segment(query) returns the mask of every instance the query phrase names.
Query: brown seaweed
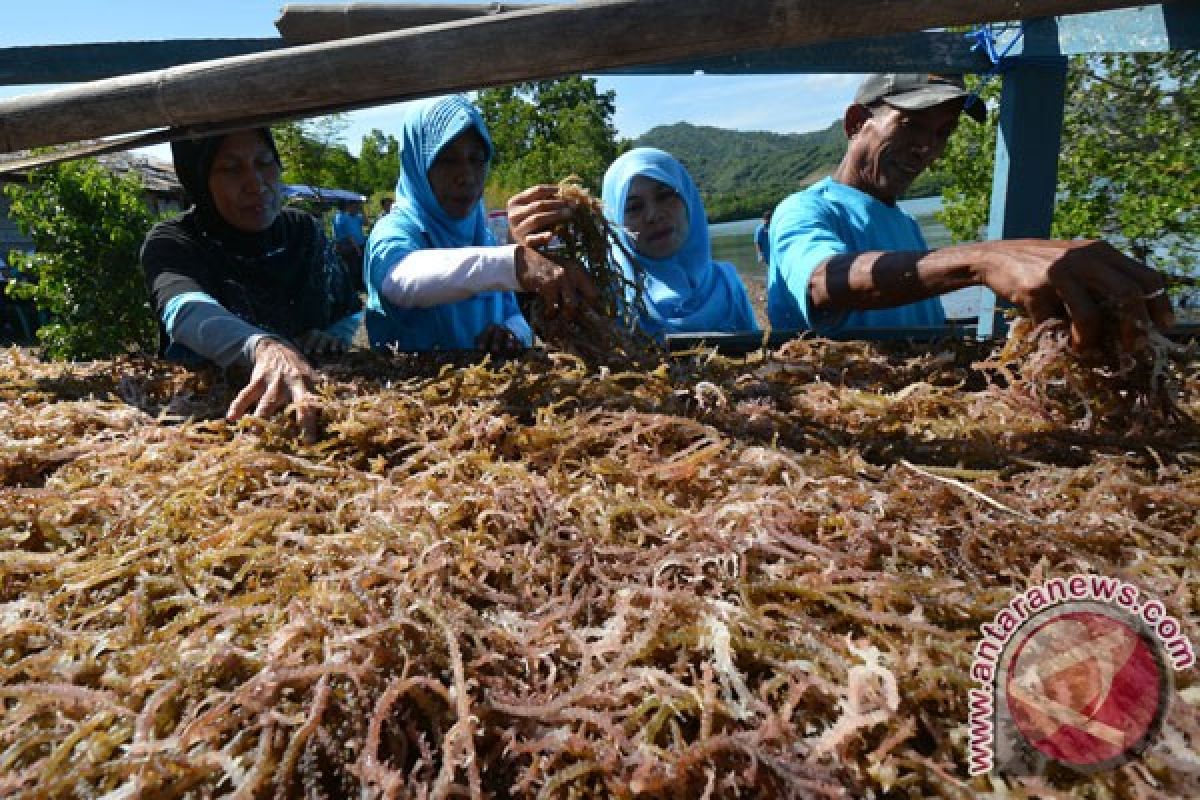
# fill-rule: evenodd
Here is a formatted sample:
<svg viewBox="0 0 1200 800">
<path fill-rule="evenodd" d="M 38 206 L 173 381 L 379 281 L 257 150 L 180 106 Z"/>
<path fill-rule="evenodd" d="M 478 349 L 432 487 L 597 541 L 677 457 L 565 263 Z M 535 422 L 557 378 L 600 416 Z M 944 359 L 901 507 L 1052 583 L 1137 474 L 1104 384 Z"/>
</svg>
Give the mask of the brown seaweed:
<svg viewBox="0 0 1200 800">
<path fill-rule="evenodd" d="M 1139 761 L 1093 777 L 969 778 L 964 743 L 971 659 L 981 624 L 1030 583 L 1085 570 L 1124 578 L 1160 600 L 1200 644 L 1200 437 L 1173 417 L 1131 426 L 1136 404 L 1076 399 L 1084 384 L 1031 385 L 1032 349 L 990 354 L 955 343 L 929 350 L 801 338 L 774 353 L 734 361 L 712 356 L 624 371 L 556 351 L 495 366 L 433 356 L 389 358 L 363 353 L 324 369 L 325 434 L 306 446 L 285 418 L 228 425 L 220 417 L 237 381 L 140 360 L 49 366 L 18 350 L 0 352 L 0 797 L 868 797 L 1194 797 L 1200 794 L 1200 695 L 1195 670 L 1178 674 L 1163 734 Z M 1197 414 L 1200 371 L 1190 359 L 1167 362 L 1177 408 Z"/>
<path fill-rule="evenodd" d="M 619 251 L 629 252 L 605 216 L 601 202 L 582 186 L 577 176 L 570 176 L 559 183 L 559 195 L 573 211 L 568 218 L 554 227 L 554 239 L 542 250 L 547 256 L 580 265 L 598 292 L 595 301 L 572 319 L 547 314 L 540 299 L 534 297 L 526 306 L 526 314 L 534 330 L 542 340 L 559 350 L 579 355 L 591 363 L 635 365 L 657 357 L 658 349 L 653 340 L 639 330 L 639 320 L 644 311 L 644 274 L 636 258 L 630 259 L 635 266 L 633 275 L 628 277 L 613 255 Z"/>
</svg>

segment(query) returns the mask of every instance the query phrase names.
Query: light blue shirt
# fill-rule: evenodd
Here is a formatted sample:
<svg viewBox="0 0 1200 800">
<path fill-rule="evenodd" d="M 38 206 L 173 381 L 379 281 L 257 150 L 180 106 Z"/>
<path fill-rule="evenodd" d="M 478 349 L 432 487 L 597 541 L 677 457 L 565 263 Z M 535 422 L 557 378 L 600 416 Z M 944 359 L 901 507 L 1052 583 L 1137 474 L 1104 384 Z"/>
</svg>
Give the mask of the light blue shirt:
<svg viewBox="0 0 1200 800">
<path fill-rule="evenodd" d="M 505 326 L 527 346 L 532 344 L 533 334 L 512 292 L 487 291 L 461 301 L 424 308 L 399 309 L 388 302 L 381 291 L 389 274 L 408 254 L 428 248 L 444 249 L 495 245 L 494 239 L 487 229 L 482 199 L 464 219 L 451 218 L 441 207 L 428 180 L 428 172 L 439 152 L 458 135 L 472 127 L 478 131 L 486 145 L 490 162 L 494 150 L 481 113 L 462 94 L 423 101 L 409 108 L 402 124 L 401 167 L 392 211 L 377 222 L 369 235 L 364 260 L 364 279 L 368 295 L 365 325 L 373 349 L 395 347 L 407 351 L 474 348 L 477 337 L 492 324 Z"/>
<path fill-rule="evenodd" d="M 896 206 L 890 206 L 861 191 L 827 178 L 804 190 L 789 196 L 775 210 L 770 227 L 771 264 L 768 269 L 767 311 L 772 327 L 779 329 L 812 329 L 832 334 L 845 327 L 937 327 L 945 324 L 944 308 L 937 297 L 894 308 L 813 315 L 809 307 L 808 286 L 815 269 L 830 257 L 872 251 L 929 251 L 916 220 Z"/>
</svg>

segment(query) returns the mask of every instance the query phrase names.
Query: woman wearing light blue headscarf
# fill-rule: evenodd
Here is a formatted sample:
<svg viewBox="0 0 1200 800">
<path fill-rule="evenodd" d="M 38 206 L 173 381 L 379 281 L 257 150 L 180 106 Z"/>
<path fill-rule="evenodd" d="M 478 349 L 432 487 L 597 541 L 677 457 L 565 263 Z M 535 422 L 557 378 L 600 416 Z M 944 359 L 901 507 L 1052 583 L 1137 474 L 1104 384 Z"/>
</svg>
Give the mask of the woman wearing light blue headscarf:
<svg viewBox="0 0 1200 800">
<path fill-rule="evenodd" d="M 638 148 L 625 153 L 610 166 L 604 178 L 602 196 L 606 212 L 626 247 L 633 251 L 645 272 L 643 298 L 646 308 L 639 321 L 644 330 L 657 337 L 672 333 L 755 331 L 759 330 L 746 289 L 732 264 L 713 261 L 705 211 L 697 187 L 683 165 L 669 153 L 653 148 Z M 619 250 L 616 255 L 628 278 L 633 279 L 634 269 L 629 255 Z"/>
<path fill-rule="evenodd" d="M 478 348 L 504 354 L 532 344 L 532 331 L 517 306 L 514 290 L 538 291 L 550 308 L 574 309 L 593 290 L 581 271 L 555 263 L 522 244 L 498 246 L 488 230 L 482 200 L 483 186 L 494 149 L 481 114 L 464 96 L 457 95 L 420 102 L 404 118 L 400 153 L 401 169 L 392 211 L 377 222 L 368 239 L 363 273 L 368 293 L 366 327 L 372 347 L 417 351 Z"/>
</svg>

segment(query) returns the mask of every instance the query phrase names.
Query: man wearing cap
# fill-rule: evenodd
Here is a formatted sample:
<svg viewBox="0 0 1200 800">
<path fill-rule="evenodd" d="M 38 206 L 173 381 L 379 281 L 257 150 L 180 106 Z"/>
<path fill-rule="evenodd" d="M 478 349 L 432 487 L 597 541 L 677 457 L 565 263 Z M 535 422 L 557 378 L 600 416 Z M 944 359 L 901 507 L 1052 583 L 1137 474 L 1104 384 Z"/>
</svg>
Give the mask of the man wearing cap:
<svg viewBox="0 0 1200 800">
<path fill-rule="evenodd" d="M 915 221 L 895 205 L 914 180 L 941 155 L 963 112 L 979 123 L 987 116 L 982 102 L 968 94 L 958 77 L 893 73 L 867 75 L 842 120 L 848 140 L 847 152 L 833 175 L 787 198 L 777 207 L 770 230 L 771 256 L 768 274 L 768 316 L 775 329 L 810 328 L 830 335 L 845 327 L 938 327 L 945 322 L 939 295 L 967 286 L 986 285 L 1039 320 L 1056 315 L 1070 318 L 1073 343 L 1079 350 L 1096 345 L 1103 335 L 1101 305 L 1116 309 L 1125 348 L 1141 348 L 1152 323 L 1164 327 L 1173 322 L 1162 276 L 1102 242 L 1031 240 L 992 241 L 959 245 L 930 252 Z"/>
</svg>

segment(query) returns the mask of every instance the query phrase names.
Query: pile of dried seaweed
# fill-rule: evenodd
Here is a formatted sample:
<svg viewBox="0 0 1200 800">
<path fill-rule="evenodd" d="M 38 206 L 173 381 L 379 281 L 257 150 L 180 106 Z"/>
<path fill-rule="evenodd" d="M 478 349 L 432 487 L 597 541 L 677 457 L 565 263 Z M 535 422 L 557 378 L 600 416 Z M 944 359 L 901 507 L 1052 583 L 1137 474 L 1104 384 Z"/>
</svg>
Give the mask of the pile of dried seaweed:
<svg viewBox="0 0 1200 800">
<path fill-rule="evenodd" d="M 219 417 L 237 383 L 145 361 L 47 366 L 16 350 L 0 354 L 0 796 L 9 797 L 827 797 L 1200 797 L 1200 685 L 1195 670 L 1178 674 L 1162 736 L 1139 761 L 1087 778 L 1058 773 L 1036 778 L 968 778 L 966 764 L 968 671 L 981 624 L 1030 583 L 1083 571 L 1121 577 L 1160 599 L 1200 645 L 1200 434 L 1180 418 L 1133 427 L 1106 413 L 1081 426 L 1070 400 L 1036 389 L 1016 365 L 957 344 L 925 351 L 799 339 L 768 358 L 674 362 L 636 373 L 588 366 L 575 355 L 535 353 L 498 367 L 435 359 L 358 356 L 326 370 L 327 431 L 316 445 L 302 445 L 284 422 L 225 424 Z M 1194 360 L 1171 363 L 1175 407 L 1196 416 L 1200 377 Z"/>
</svg>

